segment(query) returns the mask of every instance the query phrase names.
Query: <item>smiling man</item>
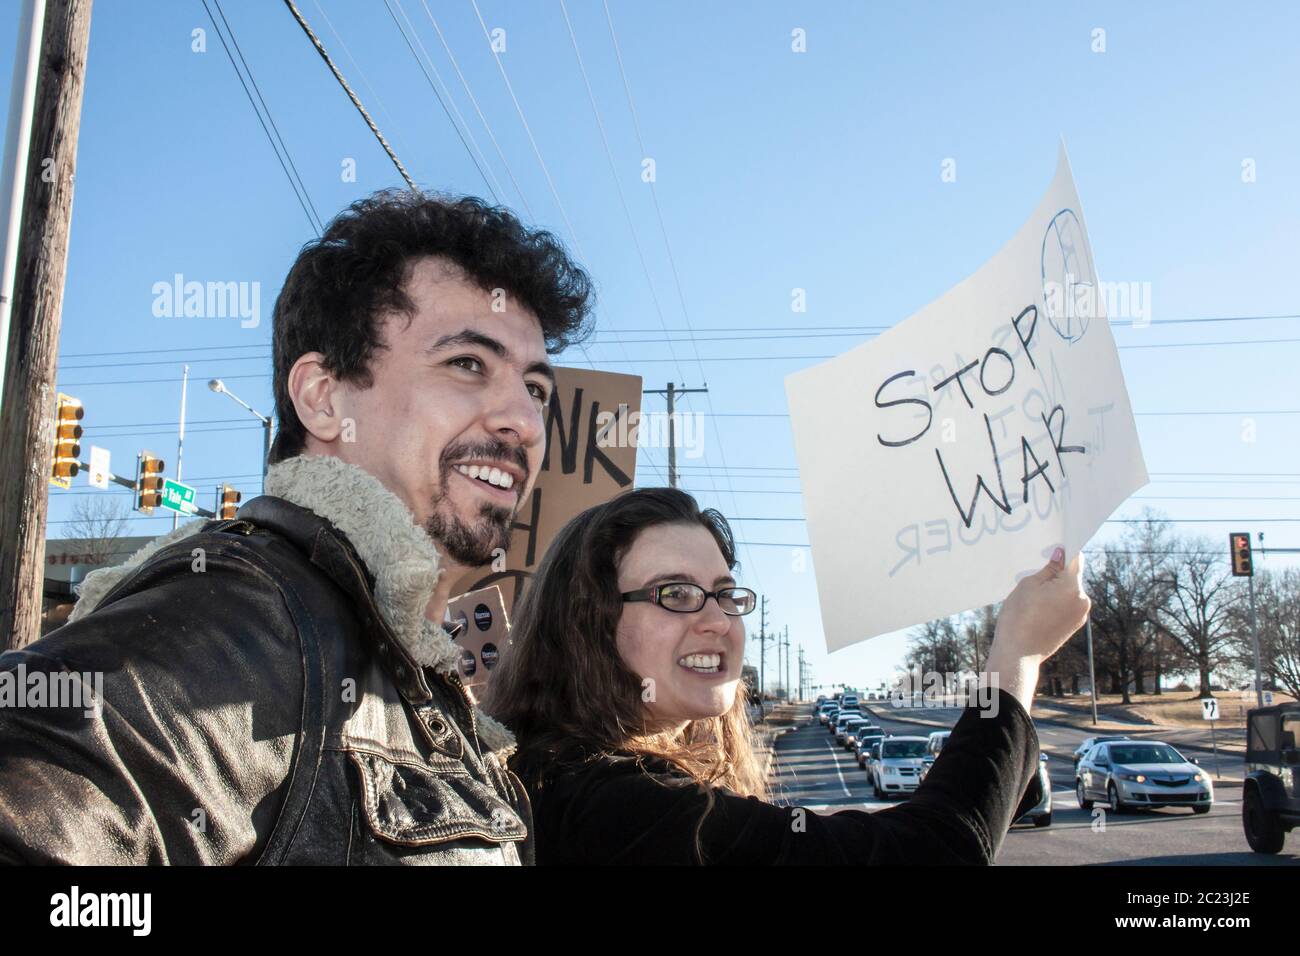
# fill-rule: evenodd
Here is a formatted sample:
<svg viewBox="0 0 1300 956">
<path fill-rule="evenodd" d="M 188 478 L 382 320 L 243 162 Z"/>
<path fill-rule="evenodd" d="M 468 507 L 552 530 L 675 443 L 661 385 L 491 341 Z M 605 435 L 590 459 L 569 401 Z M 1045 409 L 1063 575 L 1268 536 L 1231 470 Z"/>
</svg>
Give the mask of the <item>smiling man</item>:
<svg viewBox="0 0 1300 956">
<path fill-rule="evenodd" d="M 299 254 L 277 300 L 274 316 L 274 383 L 278 428 L 264 495 L 245 504 L 233 521 L 191 523 L 150 545 L 122 566 L 89 575 L 70 623 L 31 646 L 0 656 L 0 670 L 103 672 L 102 713 L 88 718 L 85 708 L 0 709 L 0 860 L 40 863 L 519 863 L 533 857 L 527 802 L 504 762 L 515 746 L 510 733 L 478 709 L 456 675 L 457 648 L 441 625 L 450 590 L 463 571 L 486 563 L 508 546 L 513 518 L 535 483 L 545 448 L 544 412 L 555 384 L 548 357 L 586 334 L 591 282 L 550 234 L 527 229 L 509 212 L 472 200 L 385 191 L 351 206 Z"/>
</svg>

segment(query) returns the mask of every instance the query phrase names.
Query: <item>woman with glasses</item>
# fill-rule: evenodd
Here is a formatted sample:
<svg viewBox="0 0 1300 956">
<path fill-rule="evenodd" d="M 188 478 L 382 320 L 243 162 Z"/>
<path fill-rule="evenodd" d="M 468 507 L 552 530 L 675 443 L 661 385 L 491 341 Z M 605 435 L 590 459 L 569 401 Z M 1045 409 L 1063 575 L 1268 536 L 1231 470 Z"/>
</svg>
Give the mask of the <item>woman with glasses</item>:
<svg viewBox="0 0 1300 956">
<path fill-rule="evenodd" d="M 1080 591 L 1078 559 L 1068 573 L 1058 559 L 1017 586 L 1004 604 L 988 666 L 1005 668 L 993 699 L 967 708 L 927 777 L 908 803 L 874 813 L 848 810 L 824 815 L 765 802 L 764 773 L 753 752 L 741 675 L 745 636 L 742 618 L 756 607 L 754 591 L 737 585 L 734 540 L 724 517 L 676 488 L 654 488 L 631 491 L 574 517 L 552 542 L 521 604 L 512 631 L 512 645 L 489 685 L 486 708 L 514 731 L 519 746 L 511 764 L 530 794 L 538 864 L 592 863 L 990 863 L 1013 818 L 1039 802 L 1037 738 L 1028 714 L 1039 663 L 1082 625 L 1089 604 Z"/>
</svg>

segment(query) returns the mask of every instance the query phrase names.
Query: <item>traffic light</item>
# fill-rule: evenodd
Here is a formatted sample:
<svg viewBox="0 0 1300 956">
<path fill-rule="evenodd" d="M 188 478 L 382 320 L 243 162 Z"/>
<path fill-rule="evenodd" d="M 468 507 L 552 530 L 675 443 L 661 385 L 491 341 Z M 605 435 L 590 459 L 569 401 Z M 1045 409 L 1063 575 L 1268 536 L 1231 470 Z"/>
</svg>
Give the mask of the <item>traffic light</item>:
<svg viewBox="0 0 1300 956">
<path fill-rule="evenodd" d="M 1249 533 L 1230 533 L 1230 547 L 1232 566 L 1232 575 L 1237 576 L 1253 576 L 1253 564 Z"/>
<path fill-rule="evenodd" d="M 165 466 L 165 462 L 148 451 L 142 451 L 137 459 L 137 470 L 135 486 L 136 494 L 136 509 L 148 515 L 160 504 L 163 481 L 162 472 Z"/>
<path fill-rule="evenodd" d="M 55 431 L 53 464 L 49 480 L 51 484 L 64 489 L 70 488 L 72 478 L 78 474 L 80 449 L 78 440 L 84 432 L 79 422 L 84 417 L 84 409 L 80 401 L 60 392 L 57 396 L 55 420 Z"/>
<path fill-rule="evenodd" d="M 225 520 L 234 519 L 242 496 L 240 492 L 228 484 L 222 484 L 217 491 L 217 502 L 215 510 L 218 518 Z"/>
</svg>

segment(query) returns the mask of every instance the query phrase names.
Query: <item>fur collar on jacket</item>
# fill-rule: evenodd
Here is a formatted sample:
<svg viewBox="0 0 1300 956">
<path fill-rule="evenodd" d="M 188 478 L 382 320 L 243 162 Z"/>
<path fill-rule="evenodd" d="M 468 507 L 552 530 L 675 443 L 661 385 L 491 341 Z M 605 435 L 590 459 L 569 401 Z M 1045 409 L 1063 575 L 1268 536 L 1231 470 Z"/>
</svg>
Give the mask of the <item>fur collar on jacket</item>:
<svg viewBox="0 0 1300 956">
<path fill-rule="evenodd" d="M 347 538 L 374 579 L 376 605 L 399 641 L 417 663 L 441 673 L 455 672 L 460 651 L 444 629 L 424 616 L 442 568 L 436 547 L 403 502 L 366 471 L 332 456 L 299 456 L 270 466 L 266 480 L 266 493 L 284 499 L 327 519 Z M 78 590 L 79 600 L 69 619 L 74 621 L 91 612 L 116 585 L 159 550 L 200 530 L 209 519 L 197 519 L 186 523 L 142 548 L 123 564 L 90 572 Z M 513 751 L 515 739 L 503 725 L 477 709 L 479 736 L 492 751 Z"/>
</svg>

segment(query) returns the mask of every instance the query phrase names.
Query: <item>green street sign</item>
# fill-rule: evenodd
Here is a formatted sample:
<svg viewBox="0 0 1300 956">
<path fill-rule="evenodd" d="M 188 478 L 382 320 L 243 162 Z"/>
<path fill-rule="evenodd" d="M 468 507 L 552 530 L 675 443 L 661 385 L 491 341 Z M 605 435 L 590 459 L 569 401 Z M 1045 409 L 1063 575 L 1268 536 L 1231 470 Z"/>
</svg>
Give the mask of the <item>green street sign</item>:
<svg viewBox="0 0 1300 956">
<path fill-rule="evenodd" d="M 195 489 L 172 479 L 165 479 L 161 493 L 160 506 L 182 514 L 193 514 L 197 509 L 195 502 Z"/>
</svg>

